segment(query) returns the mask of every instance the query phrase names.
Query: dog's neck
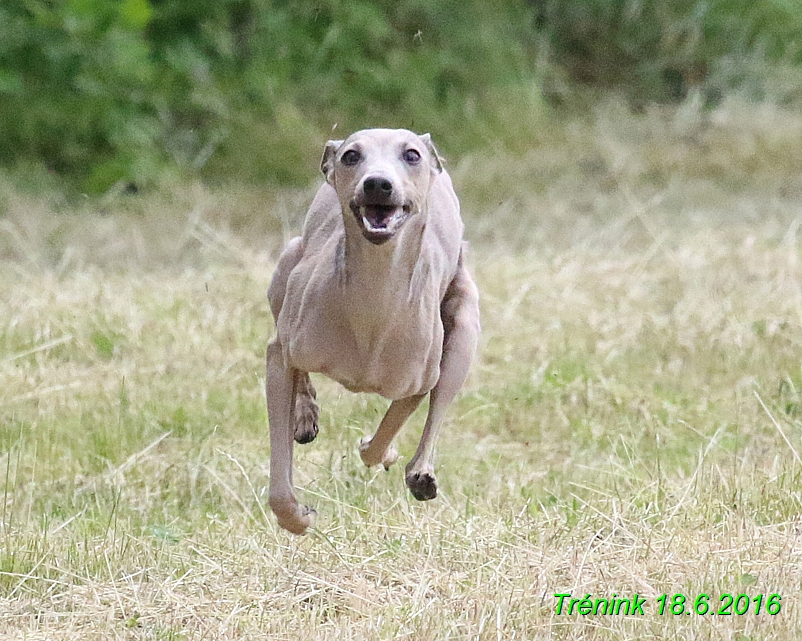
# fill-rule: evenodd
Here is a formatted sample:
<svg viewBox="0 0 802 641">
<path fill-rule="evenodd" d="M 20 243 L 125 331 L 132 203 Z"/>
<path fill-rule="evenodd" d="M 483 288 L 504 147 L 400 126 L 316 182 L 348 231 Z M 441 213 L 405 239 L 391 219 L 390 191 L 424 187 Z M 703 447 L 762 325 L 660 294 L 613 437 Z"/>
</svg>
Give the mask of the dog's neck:
<svg viewBox="0 0 802 641">
<path fill-rule="evenodd" d="M 339 267 L 343 276 L 346 288 L 354 287 L 358 291 L 366 292 L 378 286 L 389 293 L 407 292 L 417 264 L 420 260 L 422 240 L 426 222 L 426 213 L 425 209 L 413 215 L 394 238 L 381 245 L 375 245 L 364 237 L 356 224 L 346 223 L 342 249 L 338 257 Z"/>
<path fill-rule="evenodd" d="M 344 317 L 352 328 L 358 351 L 365 356 L 381 353 L 383 344 L 395 335 L 386 328 L 399 322 L 419 307 L 414 302 L 414 291 L 418 290 L 416 274 L 421 270 L 421 250 L 426 221 L 425 215 L 415 214 L 403 227 L 394 238 L 381 245 L 374 245 L 363 236 L 357 225 L 346 225 L 338 260 Z"/>
</svg>

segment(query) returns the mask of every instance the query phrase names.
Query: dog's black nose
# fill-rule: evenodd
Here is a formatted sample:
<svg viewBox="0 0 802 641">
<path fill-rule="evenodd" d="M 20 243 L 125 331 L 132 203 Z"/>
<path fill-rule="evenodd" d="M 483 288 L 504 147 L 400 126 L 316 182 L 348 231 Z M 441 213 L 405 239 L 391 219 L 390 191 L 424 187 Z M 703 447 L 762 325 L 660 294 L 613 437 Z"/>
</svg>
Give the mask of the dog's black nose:
<svg viewBox="0 0 802 641">
<path fill-rule="evenodd" d="M 365 194 L 373 196 L 388 196 L 392 194 L 393 188 L 391 181 L 383 177 L 370 177 L 364 180 L 363 189 Z"/>
</svg>

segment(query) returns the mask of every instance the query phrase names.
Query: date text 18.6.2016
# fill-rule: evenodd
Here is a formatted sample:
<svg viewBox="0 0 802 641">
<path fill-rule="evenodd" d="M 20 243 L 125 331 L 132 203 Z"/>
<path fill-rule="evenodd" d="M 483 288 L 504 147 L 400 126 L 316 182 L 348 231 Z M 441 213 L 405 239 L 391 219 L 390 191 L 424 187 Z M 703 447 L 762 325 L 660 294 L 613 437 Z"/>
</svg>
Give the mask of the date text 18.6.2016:
<svg viewBox="0 0 802 641">
<path fill-rule="evenodd" d="M 709 594 L 701 593 L 692 600 L 683 594 L 663 594 L 655 599 L 648 599 L 637 594 L 627 598 L 614 594 L 610 597 L 594 598 L 588 593 L 582 598 L 572 598 L 571 593 L 554 593 L 557 600 L 555 611 L 557 615 L 578 614 L 582 616 L 593 615 L 645 615 L 645 610 L 653 610 L 656 615 L 672 614 L 676 616 L 681 615 L 740 616 L 751 612 L 756 615 L 764 614 L 775 615 L 780 614 L 782 597 L 778 594 L 758 594 L 754 596 L 743 594 L 733 595 L 729 593 L 722 593 L 716 602 Z"/>
</svg>

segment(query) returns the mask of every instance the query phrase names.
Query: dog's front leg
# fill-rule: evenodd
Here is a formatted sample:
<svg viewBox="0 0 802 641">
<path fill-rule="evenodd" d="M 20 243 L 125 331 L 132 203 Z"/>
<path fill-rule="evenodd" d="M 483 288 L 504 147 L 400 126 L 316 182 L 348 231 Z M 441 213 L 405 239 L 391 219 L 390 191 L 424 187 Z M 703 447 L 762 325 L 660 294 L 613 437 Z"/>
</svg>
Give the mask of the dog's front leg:
<svg viewBox="0 0 802 641">
<path fill-rule="evenodd" d="M 421 394 L 392 402 L 381 422 L 375 434 L 371 437 L 364 437 L 360 444 L 360 455 L 365 466 L 372 467 L 380 463 L 387 469 L 398 460 L 398 451 L 391 443 L 394 438 L 405 422 L 420 404 L 426 394 Z"/>
<path fill-rule="evenodd" d="M 478 291 L 465 266 L 461 265 L 457 274 L 449 286 L 440 310 L 444 328 L 444 343 L 440 369 L 440 377 L 431 392 L 429 410 L 420 443 L 414 456 L 405 468 L 405 482 L 417 500 L 431 500 L 437 495 L 437 486 L 433 463 L 435 445 L 447 406 L 451 403 L 466 379 L 469 366 L 477 347 L 480 330 L 478 299 Z"/>
<path fill-rule="evenodd" d="M 294 430 L 294 411 L 298 371 L 285 367 L 280 343 L 275 339 L 268 344 L 266 370 L 266 390 L 271 448 L 269 502 L 271 508 L 277 517 L 280 526 L 296 534 L 303 534 L 307 528 L 313 526 L 316 515 L 315 511 L 298 503 L 294 493 L 292 480 Z"/>
</svg>

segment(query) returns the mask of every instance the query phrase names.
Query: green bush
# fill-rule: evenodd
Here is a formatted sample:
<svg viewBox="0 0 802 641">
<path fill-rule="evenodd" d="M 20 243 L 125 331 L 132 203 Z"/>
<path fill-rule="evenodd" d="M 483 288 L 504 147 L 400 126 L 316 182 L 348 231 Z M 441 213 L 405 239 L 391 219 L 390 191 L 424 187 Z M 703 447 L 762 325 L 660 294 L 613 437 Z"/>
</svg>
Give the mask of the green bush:
<svg viewBox="0 0 802 641">
<path fill-rule="evenodd" d="M 533 135 L 543 113 L 533 69 L 530 40 L 534 37 L 529 11 L 521 2 L 509 1 L 489 7 L 483 2 L 420 1 L 370 3 L 331 0 L 317 4 L 285 3 L 270 11 L 254 12 L 249 23 L 251 48 L 249 65 L 244 74 L 245 96 L 249 127 L 234 127 L 238 132 L 227 138 L 218 157 L 220 165 L 234 166 L 242 148 L 291 149 L 299 137 L 309 139 L 317 156 L 321 147 L 320 130 L 328 134 L 336 124 L 339 134 L 367 126 L 403 126 L 419 131 L 430 131 L 445 149 L 459 151 L 480 147 L 493 138 L 496 144 L 519 145 L 527 133 Z M 506 127 L 508 111 L 515 110 L 516 128 Z M 269 166 L 271 153 L 263 161 Z M 275 172 L 287 171 L 282 165 Z M 257 124 L 251 120 L 256 111 Z"/>
<path fill-rule="evenodd" d="M 802 62 L 802 2 L 798 0 L 651 0 L 532 0 L 539 31 L 546 35 L 554 61 L 568 69 L 573 79 L 626 91 L 629 95 L 647 100 L 667 100 L 684 98 L 689 89 L 709 87 L 720 91 L 730 89 L 743 82 L 754 57 L 796 65 Z M 732 71 L 732 66 L 741 66 L 741 74 Z"/>
<path fill-rule="evenodd" d="M 79 172 L 91 182 L 109 183 L 128 174 L 146 173 L 153 170 L 160 126 L 157 112 L 148 91 L 156 73 L 144 35 L 151 13 L 146 0 L 125 0 L 119 3 L 100 0 L 71 0 L 54 6 L 49 3 L 25 3 L 12 0 L 0 7 L 0 122 L 4 131 L 0 138 L 0 159 L 7 161 L 33 157 L 43 160 L 51 170 L 58 172 Z"/>
<path fill-rule="evenodd" d="M 374 124 L 432 130 L 449 149 L 461 150 L 484 143 L 512 111 L 536 125 L 541 111 L 531 60 L 531 19 L 524 2 L 509 0 L 490 8 L 478 1 L 461 3 L 452 0 L 391 2 L 323 0 L 312 4 L 261 0 L 71 0 L 61 3 L 8 0 L 0 10 L 0 120 L 7 135 L 0 137 L 0 162 L 8 164 L 31 158 L 42 160 L 51 171 L 78 178 L 85 189 L 98 192 L 119 181 L 147 181 L 169 166 L 209 177 L 231 177 L 287 183 L 305 182 L 326 136 L 336 124 L 341 132 Z M 507 144 L 521 144 L 521 124 Z"/>
<path fill-rule="evenodd" d="M 470 0 L 319 0 L 301 3 L 284 0 L 5 0 L 0 7 L 0 163 L 24 168 L 37 163 L 89 192 L 101 192 L 116 184 L 145 184 L 166 172 L 282 184 L 305 184 L 313 174 L 323 140 L 365 126 L 402 126 L 432 133 L 444 152 L 460 154 L 475 148 L 522 150 L 536 144 L 547 111 L 541 98 L 542 79 L 563 77 L 621 90 L 641 100 L 681 99 L 693 85 L 723 91 L 764 73 L 760 61 L 802 62 L 802 0 L 529 0 L 503 0 L 497 4 Z"/>
</svg>

